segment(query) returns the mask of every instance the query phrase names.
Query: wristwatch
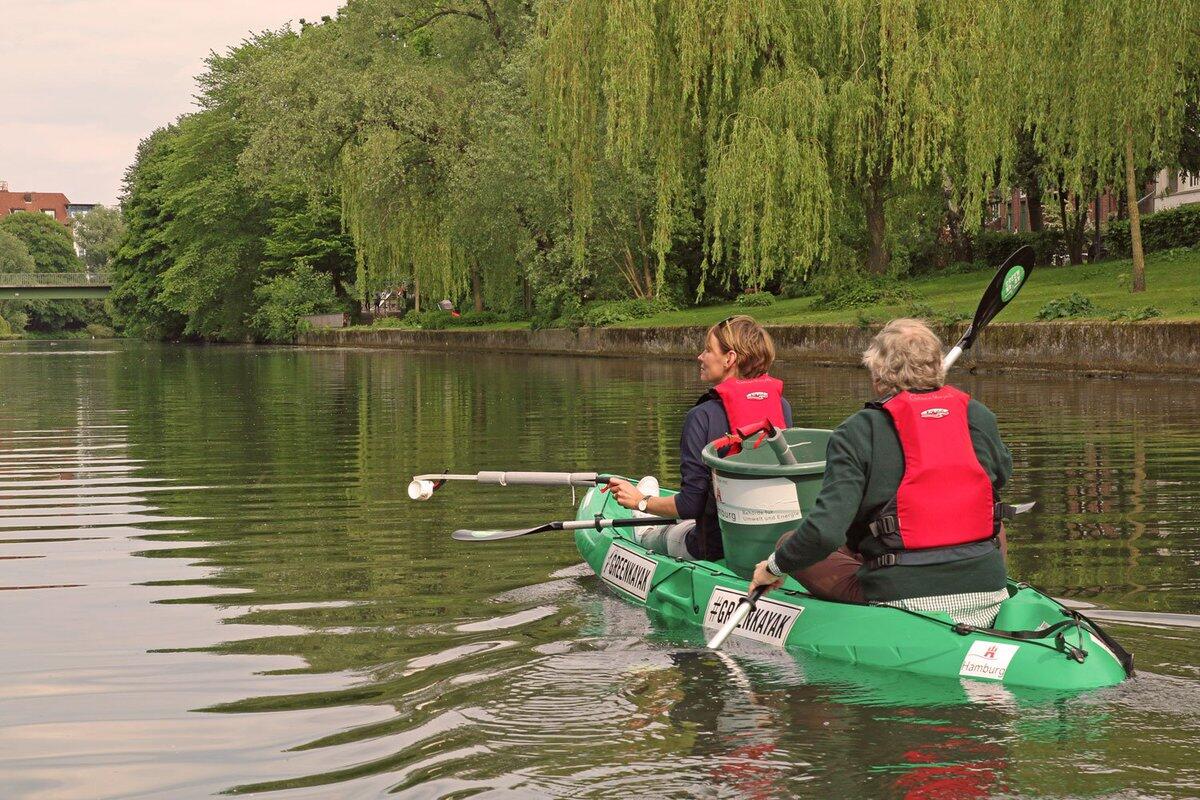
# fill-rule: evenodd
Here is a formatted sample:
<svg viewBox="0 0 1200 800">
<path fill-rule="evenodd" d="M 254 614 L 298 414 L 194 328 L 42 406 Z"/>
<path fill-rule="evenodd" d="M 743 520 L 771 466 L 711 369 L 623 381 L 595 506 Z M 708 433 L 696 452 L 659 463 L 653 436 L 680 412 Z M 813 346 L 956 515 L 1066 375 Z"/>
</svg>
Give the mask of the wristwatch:
<svg viewBox="0 0 1200 800">
<path fill-rule="evenodd" d="M 643 495 L 643 498 L 637 503 L 636 507 L 639 512 L 646 512 L 649 497 Z"/>
<path fill-rule="evenodd" d="M 784 573 L 778 566 L 773 552 L 767 559 L 766 564 L 767 571 L 771 574 L 777 577 L 784 577 Z"/>
</svg>

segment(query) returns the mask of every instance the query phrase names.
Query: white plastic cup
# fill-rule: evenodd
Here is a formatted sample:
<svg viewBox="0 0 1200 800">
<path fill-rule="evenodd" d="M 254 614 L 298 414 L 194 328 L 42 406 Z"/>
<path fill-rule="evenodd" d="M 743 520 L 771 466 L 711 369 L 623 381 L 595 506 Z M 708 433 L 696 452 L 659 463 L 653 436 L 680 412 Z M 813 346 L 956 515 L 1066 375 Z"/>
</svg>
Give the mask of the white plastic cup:
<svg viewBox="0 0 1200 800">
<path fill-rule="evenodd" d="M 641 478 L 636 485 L 637 490 L 643 495 L 649 497 L 655 497 L 659 496 L 660 487 L 657 478 L 652 475 Z M 642 516 L 651 516 L 646 514 L 642 514 Z"/>
<path fill-rule="evenodd" d="M 659 497 L 659 482 L 655 476 L 649 475 L 640 479 L 636 485 L 637 490 L 643 495 L 649 497 Z M 655 537 L 665 530 L 667 526 L 649 526 L 632 528 L 634 539 L 640 543 L 644 540 L 654 541 Z M 654 516 L 653 514 L 636 510 L 632 511 L 632 516 L 637 518 Z"/>
<path fill-rule="evenodd" d="M 413 479 L 408 486 L 408 496 L 415 501 L 422 501 L 430 499 L 435 490 L 435 486 L 433 481 L 425 480 L 417 480 Z"/>
</svg>

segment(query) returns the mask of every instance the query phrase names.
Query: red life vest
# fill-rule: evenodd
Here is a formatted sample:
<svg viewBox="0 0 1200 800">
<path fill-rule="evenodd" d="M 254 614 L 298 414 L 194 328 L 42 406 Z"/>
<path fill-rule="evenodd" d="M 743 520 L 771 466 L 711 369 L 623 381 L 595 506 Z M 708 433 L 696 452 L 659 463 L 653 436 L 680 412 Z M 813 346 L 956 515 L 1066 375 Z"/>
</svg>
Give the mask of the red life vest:
<svg viewBox="0 0 1200 800">
<path fill-rule="evenodd" d="M 733 378 L 727 379 L 713 387 L 720 398 L 726 414 L 730 433 L 746 425 L 768 419 L 777 428 L 782 429 L 786 427 L 782 401 L 783 382 L 766 374 L 747 379 Z M 736 454 L 741 449 L 734 444 L 728 454 Z"/>
<path fill-rule="evenodd" d="M 975 453 L 968 424 L 969 395 L 951 386 L 945 386 L 930 392 L 901 392 L 879 404 L 894 422 L 904 457 L 904 474 L 895 498 L 869 527 L 872 534 L 891 550 L 896 551 L 948 548 L 989 540 L 995 535 L 996 507 L 992 483 Z M 967 558 L 977 548 L 967 548 L 960 555 Z M 906 559 L 901 558 L 890 563 L 904 563 Z M 924 558 L 919 563 L 934 562 Z"/>
</svg>

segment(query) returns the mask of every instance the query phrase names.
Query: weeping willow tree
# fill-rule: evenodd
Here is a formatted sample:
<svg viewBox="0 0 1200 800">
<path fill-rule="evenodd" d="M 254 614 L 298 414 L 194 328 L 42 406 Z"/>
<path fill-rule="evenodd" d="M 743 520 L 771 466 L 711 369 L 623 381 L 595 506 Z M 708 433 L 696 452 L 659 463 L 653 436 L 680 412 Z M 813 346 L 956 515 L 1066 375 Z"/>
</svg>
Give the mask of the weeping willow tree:
<svg viewBox="0 0 1200 800">
<path fill-rule="evenodd" d="M 1092 2 L 1007 0 L 1005 34 L 1024 51 L 1018 63 L 1037 65 L 1020 71 L 1024 117 L 1037 133 L 1037 142 L 1050 170 L 1059 173 L 1063 187 L 1079 196 L 1088 196 L 1104 186 L 1123 186 L 1128 203 L 1133 247 L 1132 292 L 1145 290 L 1145 270 L 1138 209 L 1140 191 L 1137 176 L 1149 167 L 1177 167 L 1184 111 L 1189 100 L 1187 76 L 1200 61 L 1200 5 L 1191 0 L 1096 0 Z"/>
<path fill-rule="evenodd" d="M 474 124 L 478 107 L 496 100 L 494 85 L 505 81 L 499 70 L 522 29 L 518 4 L 485 0 L 465 0 L 453 7 L 427 0 L 351 0 L 333 21 L 303 27 L 293 50 L 263 66 L 255 78 L 254 133 L 241 161 L 247 172 L 267 181 L 286 176 L 303 182 L 313 194 L 339 196 L 344 225 L 354 240 L 358 270 L 356 286 L 360 298 L 396 284 L 410 284 L 417 295 L 461 298 L 480 277 L 478 239 L 461 235 L 467 228 L 460 223 L 463 205 L 479 206 L 475 197 L 457 193 L 468 183 L 454 177 L 471 168 L 470 152 L 490 131 Z"/>
<path fill-rule="evenodd" d="M 448 194 L 446 182 L 453 152 L 462 148 L 465 132 L 453 130 L 455 117 L 443 108 L 413 109 L 413 105 L 434 105 L 433 92 L 410 86 L 405 119 L 378 121 L 361 127 L 359 133 L 341 152 L 336 177 L 342 199 L 343 219 L 356 244 L 359 293 L 364 296 L 397 283 L 410 281 L 419 305 L 420 294 L 457 297 L 465 291 L 467 276 L 463 254 L 451 237 L 447 222 Z"/>
<path fill-rule="evenodd" d="M 646 157 L 654 164 L 657 179 L 655 242 L 661 263 L 669 247 L 672 227 L 691 202 L 684 192 L 689 174 L 700 173 L 711 270 L 726 284 L 733 274 L 750 286 L 806 268 L 829 250 L 831 212 L 840 195 L 860 201 L 869 236 L 865 262 L 875 273 L 887 269 L 885 202 L 893 193 L 958 179 L 955 191 L 967 202 L 981 204 L 998 159 L 1011 158 L 999 115 L 1013 109 L 990 102 L 989 55 L 998 50 L 985 34 L 1001 25 L 996 10 L 968 0 L 837 0 L 659 0 L 560 0 L 545 6 L 542 22 L 544 68 L 538 85 L 561 166 L 571 176 L 577 238 L 587 237 L 593 175 L 601 158 L 629 163 Z"/>
</svg>

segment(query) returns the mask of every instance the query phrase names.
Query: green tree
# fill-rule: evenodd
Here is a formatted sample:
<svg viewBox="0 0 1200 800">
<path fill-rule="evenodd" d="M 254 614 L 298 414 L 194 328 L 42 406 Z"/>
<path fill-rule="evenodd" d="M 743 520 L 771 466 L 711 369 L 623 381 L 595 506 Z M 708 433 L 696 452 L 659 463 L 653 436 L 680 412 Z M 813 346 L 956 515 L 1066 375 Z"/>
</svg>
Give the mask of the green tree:
<svg viewBox="0 0 1200 800">
<path fill-rule="evenodd" d="M 596 163 L 614 158 L 628 164 L 648 157 L 656 172 L 656 249 L 665 255 L 675 223 L 689 213 L 688 176 L 699 173 L 712 263 L 725 265 L 722 282 L 734 274 L 750 286 L 760 286 L 772 276 L 807 271 L 814 261 L 831 256 L 831 216 L 847 206 L 859 208 L 867 231 L 864 256 L 867 269 L 881 273 L 888 265 L 886 210 L 888 198 L 955 179 L 956 195 L 979 208 L 998 159 L 1004 159 L 1002 130 L 1016 130 L 1014 108 L 991 102 L 990 59 L 1002 54 L 984 33 L 995 25 L 990 5 L 929 0 L 882 4 L 868 0 L 835 2 L 607 3 L 596 1 L 547 3 L 541 93 L 552 133 L 573 180 L 572 209 L 587 221 Z"/>
<path fill-rule="evenodd" d="M 82 265 L 75 253 L 70 231 L 64 226 L 45 214 L 21 211 L 9 215 L 0 220 L 0 231 L 9 233 L 21 241 L 34 262 L 34 272 L 42 273 L 83 272 Z"/>
<path fill-rule="evenodd" d="M 1038 145 L 1050 170 L 1061 175 L 1065 189 L 1080 198 L 1093 197 L 1097 186 L 1124 186 L 1129 207 L 1133 251 L 1132 292 L 1145 290 L 1145 271 L 1137 203 L 1140 193 L 1136 175 L 1148 166 L 1177 163 L 1188 102 L 1188 78 L 1200 58 L 1200 6 L 1188 0 L 1100 0 L 1086 4 L 1067 2 L 1040 3 L 1029 0 L 1006 0 L 997 36 L 1015 46 L 1019 57 L 996 67 L 1004 74 L 1008 94 L 1021 106 L 1021 115 L 1036 127 Z M 1037 70 L 1027 70 L 1026 64 L 1038 64 Z"/>
<path fill-rule="evenodd" d="M 6 232 L 21 241 L 33 262 L 33 273 L 54 273 L 83 272 L 83 265 L 76 255 L 70 231 L 63 225 L 47 215 L 23 211 L 11 214 L 0 220 L 0 232 Z M 89 323 L 103 321 L 102 305 L 99 301 L 61 300 L 28 301 L 10 309 L 10 321 L 16 321 L 15 314 L 19 312 L 28 315 L 27 328 L 45 332 L 79 329 Z"/>
<path fill-rule="evenodd" d="M 290 43 L 291 34 L 268 32 L 252 38 L 222 55 L 212 54 L 201 77 L 200 109 L 144 141 L 135 163 L 127 175 L 123 208 L 128 231 L 114 259 L 114 289 L 109 301 L 117 320 L 129 332 L 147 336 L 242 340 L 260 329 L 253 321 L 260 302 L 280 296 L 280 292 L 258 292 L 259 288 L 303 268 L 324 273 L 343 295 L 354 266 L 349 237 L 340 232 L 337 205 L 282 180 L 251 180 L 240 162 L 253 129 L 246 115 L 246 101 L 256 64 Z"/>
<path fill-rule="evenodd" d="M 363 299 L 379 289 L 403 283 L 415 290 L 416 298 L 470 296 L 476 307 L 526 305 L 537 282 L 580 294 L 592 277 L 589 269 L 564 270 L 558 238 L 568 213 L 559 200 L 561 188 L 528 94 L 533 20 L 523 3 L 473 0 L 450 7 L 421 0 L 362 0 L 345 8 L 336 21 L 304 27 L 289 44 L 258 65 L 248 112 L 255 129 L 241 163 L 252 181 L 298 185 L 315 195 L 339 197 L 344 225 L 353 238 L 357 263 L 355 292 Z"/>
<path fill-rule="evenodd" d="M 164 175 L 169 154 L 178 135 L 176 127 L 158 129 L 140 142 L 134 162 L 126 171 L 121 206 L 125 231 L 112 260 L 112 289 L 107 300 L 108 309 L 117 327 L 130 335 L 160 339 L 176 339 L 183 335 L 186 318 L 163 301 L 164 275 L 172 260 L 172 247 L 167 235 L 168 216 L 164 204 Z"/>
<path fill-rule="evenodd" d="M 124 232 L 124 224 L 119 210 L 98 205 L 90 211 L 74 220 L 73 229 L 75 243 L 81 252 L 81 258 L 89 270 L 96 271 L 106 268 L 115 252 Z"/>
<path fill-rule="evenodd" d="M 5 230 L 0 230 L 0 273 L 31 273 L 35 271 L 34 261 L 23 241 L 13 234 Z"/>
<path fill-rule="evenodd" d="M 256 336 L 263 340 L 277 342 L 291 342 L 298 331 L 299 316 L 327 312 L 333 309 L 337 300 L 329 273 L 316 273 L 308 264 L 299 263 L 289 272 L 277 275 L 255 288 L 256 309 L 250 321 L 251 327 Z"/>
<path fill-rule="evenodd" d="M 35 271 L 34 261 L 21 239 L 6 231 L 0 230 L 0 273 L 12 274 L 17 273 L 31 273 Z M 22 330 L 27 322 L 27 303 L 16 301 L 0 301 L 0 336 L 12 333 L 13 329 Z"/>
</svg>

